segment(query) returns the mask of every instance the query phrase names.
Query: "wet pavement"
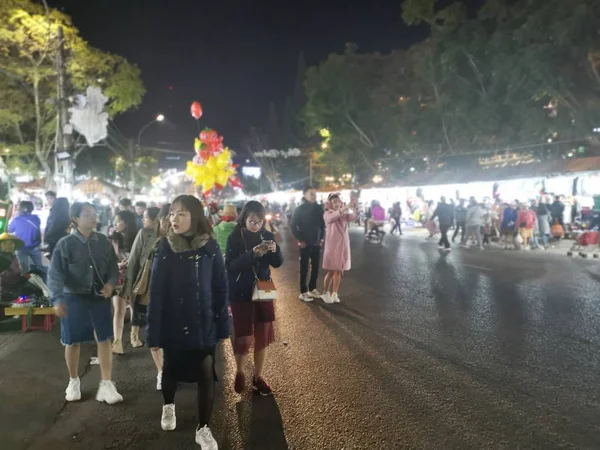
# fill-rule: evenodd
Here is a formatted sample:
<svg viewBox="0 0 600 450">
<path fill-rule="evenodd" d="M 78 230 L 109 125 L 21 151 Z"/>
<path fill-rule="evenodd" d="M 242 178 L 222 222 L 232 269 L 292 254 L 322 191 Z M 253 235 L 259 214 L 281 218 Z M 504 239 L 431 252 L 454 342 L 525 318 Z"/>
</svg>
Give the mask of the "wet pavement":
<svg viewBox="0 0 600 450">
<path fill-rule="evenodd" d="M 256 398 L 249 393 L 239 396 L 233 392 L 234 361 L 227 341 L 219 349 L 218 375 L 220 379 L 212 429 L 222 449 L 507 449 L 600 448 L 600 262 L 541 252 L 487 251 L 457 249 L 442 255 L 434 243 L 419 236 L 387 237 L 382 246 L 363 242 L 360 229 L 351 230 L 353 269 L 344 276 L 340 293 L 342 304 L 327 305 L 320 301 L 307 304 L 297 301 L 297 251 L 284 229 L 282 239 L 287 262 L 274 275 L 282 300 L 277 302 L 277 341 L 270 350 L 266 377 L 276 392 L 275 398 Z M 154 389 L 155 373 L 148 349 L 127 349 L 127 354 L 115 358 L 114 378 L 126 401 L 116 406 L 100 405 L 93 399 L 99 376 L 99 367 L 84 364 L 93 354 L 92 346 L 82 349 L 82 402 L 66 404 L 63 399 L 66 375 L 56 329 L 53 333 L 0 334 L 0 449 L 194 449 L 195 388 L 188 384 L 177 393 L 177 431 L 167 433 L 160 430 L 161 396 Z"/>
</svg>

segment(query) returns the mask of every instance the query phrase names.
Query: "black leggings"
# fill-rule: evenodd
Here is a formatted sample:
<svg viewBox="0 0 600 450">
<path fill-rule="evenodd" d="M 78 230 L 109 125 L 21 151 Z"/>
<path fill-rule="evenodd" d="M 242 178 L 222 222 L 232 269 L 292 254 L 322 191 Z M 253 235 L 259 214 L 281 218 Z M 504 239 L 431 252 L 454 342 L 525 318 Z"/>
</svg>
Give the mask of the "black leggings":
<svg viewBox="0 0 600 450">
<path fill-rule="evenodd" d="M 201 372 L 198 376 L 197 404 L 198 406 L 198 423 L 200 428 L 208 426 L 211 418 L 213 408 L 215 393 L 215 376 L 212 356 L 206 356 L 201 365 Z M 162 384 L 162 391 L 164 404 L 174 404 L 176 389 L 177 391 L 177 381 L 172 379 L 166 378 L 163 373 Z"/>
</svg>

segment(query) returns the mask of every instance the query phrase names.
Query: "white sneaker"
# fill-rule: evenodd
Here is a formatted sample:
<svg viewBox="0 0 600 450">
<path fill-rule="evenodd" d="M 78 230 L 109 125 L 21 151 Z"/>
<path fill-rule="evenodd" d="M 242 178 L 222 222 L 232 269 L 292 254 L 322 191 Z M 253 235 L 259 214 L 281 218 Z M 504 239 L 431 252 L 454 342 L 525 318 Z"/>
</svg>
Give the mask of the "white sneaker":
<svg viewBox="0 0 600 450">
<path fill-rule="evenodd" d="M 102 380 L 99 385 L 98 392 L 97 390 L 96 400 L 100 402 L 105 402 L 110 405 L 118 403 L 123 401 L 123 397 L 118 393 L 114 384 L 112 381 Z"/>
<path fill-rule="evenodd" d="M 332 299 L 332 303 L 340 303 L 341 301 L 338 295 L 338 293 L 333 293 L 331 297 Z"/>
<path fill-rule="evenodd" d="M 314 300 L 313 297 L 310 296 L 309 293 L 303 293 L 299 295 L 299 299 L 305 302 L 311 302 Z"/>
<path fill-rule="evenodd" d="M 161 422 L 161 426 L 162 430 L 167 431 L 172 431 L 176 429 L 176 423 L 175 404 L 167 404 L 163 406 L 162 411 Z"/>
<path fill-rule="evenodd" d="M 81 399 L 80 381 L 79 377 L 75 378 L 71 378 L 69 382 L 68 386 L 65 392 L 65 397 L 66 401 L 70 402 L 77 401 Z"/>
<path fill-rule="evenodd" d="M 334 301 L 332 296 L 329 292 L 325 292 L 327 293 L 323 294 L 322 298 L 325 303 L 330 304 L 334 303 Z"/>
<path fill-rule="evenodd" d="M 315 289 L 307 294 L 313 298 L 322 298 L 322 294 L 316 289 Z"/>
<path fill-rule="evenodd" d="M 218 445 L 211 432 L 207 425 L 201 428 L 198 427 L 196 430 L 196 437 L 195 439 L 196 443 L 200 445 L 202 450 L 218 450 Z"/>
<path fill-rule="evenodd" d="M 156 389 L 157 391 L 161 391 L 162 389 L 162 373 L 163 373 L 162 371 L 158 373 L 156 380 Z"/>
</svg>

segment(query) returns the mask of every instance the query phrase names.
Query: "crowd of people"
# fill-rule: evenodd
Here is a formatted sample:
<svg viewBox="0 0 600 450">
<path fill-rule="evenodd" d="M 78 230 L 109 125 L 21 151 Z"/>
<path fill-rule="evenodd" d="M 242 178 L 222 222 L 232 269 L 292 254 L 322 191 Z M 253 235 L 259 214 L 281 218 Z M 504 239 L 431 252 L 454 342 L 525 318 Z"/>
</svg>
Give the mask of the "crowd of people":
<svg viewBox="0 0 600 450">
<path fill-rule="evenodd" d="M 112 380 L 113 357 L 146 346 L 156 369 L 156 389 L 162 393 L 161 428 L 167 432 L 176 428 L 175 398 L 178 382 L 197 383 L 198 417 L 195 440 L 204 450 L 219 448 L 210 428 L 216 381 L 215 361 L 218 341 L 229 340 L 236 363 L 234 390 L 238 394 L 248 389 L 259 395 L 272 395 L 273 391 L 265 378 L 268 348 L 275 341 L 275 312 L 271 269 L 283 265 L 282 252 L 268 223 L 268 214 L 261 202 L 249 201 L 240 210 L 233 205 L 204 204 L 194 196 L 182 195 L 167 204 L 152 206 L 122 198 L 107 224 L 98 225 L 106 211 L 87 201 L 70 204 L 50 191 L 47 196 L 51 211 L 43 238 L 39 218 L 32 214 L 33 208 L 29 202 L 22 202 L 10 226 L 11 234 L 0 238 L 0 258 L 5 250 L 18 252 L 11 261 L 25 271 L 39 268 L 47 279 L 48 291 L 60 322 L 69 382 L 65 391 L 65 399 L 70 402 L 80 401 L 82 388 L 79 376 L 80 345 L 95 341 L 101 378 L 95 397 L 97 401 L 112 404 L 122 402 L 123 396 Z M 339 292 L 342 274 L 351 268 L 348 226 L 355 219 L 354 204 L 344 205 L 338 193 L 330 195 L 324 209 L 316 200 L 315 189 L 306 188 L 302 205 L 294 211 L 290 227 L 298 242 L 300 257 L 300 299 L 308 302 L 320 297 L 327 303 L 340 302 Z M 327 271 L 322 293 L 316 288 L 320 267 Z M 127 310 L 131 321 L 129 345 L 123 338 Z M 251 352 L 255 368 L 248 379 L 245 371 Z M 50 257 L 50 265 L 45 269 L 42 263 L 42 251 Z"/>
<path fill-rule="evenodd" d="M 551 239 L 564 237 L 564 205 L 557 196 L 551 204 L 547 199 L 526 203 L 517 201 L 511 202 L 479 202 L 472 196 L 467 203 L 465 199 L 460 199 L 458 205 L 442 196 L 436 207 L 430 201 L 423 216 L 423 221 L 429 233 L 428 239 L 439 233 L 440 237 L 438 244 L 441 250 L 450 251 L 451 246 L 448 234 L 453 227 L 454 231 L 451 239 L 454 244 L 460 233 L 460 245 L 468 248 L 471 241 L 479 250 L 490 246 L 493 239 L 502 244 L 505 249 L 513 248 L 526 251 L 533 249 L 546 249 Z"/>
<path fill-rule="evenodd" d="M 109 404 L 120 403 L 123 399 L 112 380 L 113 355 L 123 355 L 127 350 L 123 337 L 126 313 L 130 311 L 131 322 L 129 343 L 132 349 L 147 346 L 156 370 L 156 389 L 162 393 L 161 428 L 167 432 L 176 429 L 175 399 L 178 382 L 197 383 L 198 419 L 194 440 L 205 450 L 219 448 L 210 428 L 216 381 L 215 361 L 218 341 L 229 339 L 236 364 L 234 391 L 239 394 L 249 388 L 256 394 L 266 396 L 274 394 L 265 377 L 268 347 L 275 341 L 275 300 L 277 296 L 270 269 L 283 265 L 283 255 L 268 220 L 269 214 L 261 202 L 249 201 L 240 210 L 233 205 L 205 204 L 194 196 L 183 195 L 166 204 L 155 206 L 122 198 L 115 211 L 110 213 L 106 233 L 101 233 L 98 206 L 87 202 L 70 203 L 49 191 L 46 196 L 51 208 L 43 238 L 39 218 L 33 214 L 33 205 L 27 201 L 19 203 L 19 213 L 9 225 L 10 233 L 0 237 L 0 256 L 2 283 L 18 269 L 17 281 L 23 286 L 22 273 L 47 277 L 42 261 L 42 249 L 50 256 L 47 283 L 57 317 L 61 317 L 61 336 L 69 379 L 64 398 L 69 402 L 81 400 L 81 383 L 79 376 L 80 344 L 96 341 L 101 377 L 95 400 Z M 339 303 L 342 275 L 351 268 L 349 224 L 361 218 L 355 201 L 345 204 L 339 193 L 330 194 L 324 205 L 318 203 L 315 189 L 306 187 L 301 203 L 289 214 L 289 227 L 297 242 L 299 255 L 299 299 L 307 303 L 321 298 L 327 304 Z M 440 233 L 439 248 L 450 251 L 450 241 L 466 246 L 472 241 L 480 248 L 490 244 L 492 238 L 500 239 L 506 247 L 544 248 L 552 235 L 551 226 L 563 226 L 562 212 L 564 208 L 557 198 L 553 204 L 479 203 L 475 198 L 455 204 L 442 197 L 435 208 L 431 202 L 422 218 L 431 236 Z M 387 213 L 377 201 L 365 211 L 365 234 L 383 225 Z M 392 222 L 392 233 L 401 233 L 402 208 L 398 201 L 387 214 Z M 245 370 L 251 352 L 255 369 L 247 383 Z M 321 292 L 317 285 L 321 268 L 326 272 Z"/>
</svg>

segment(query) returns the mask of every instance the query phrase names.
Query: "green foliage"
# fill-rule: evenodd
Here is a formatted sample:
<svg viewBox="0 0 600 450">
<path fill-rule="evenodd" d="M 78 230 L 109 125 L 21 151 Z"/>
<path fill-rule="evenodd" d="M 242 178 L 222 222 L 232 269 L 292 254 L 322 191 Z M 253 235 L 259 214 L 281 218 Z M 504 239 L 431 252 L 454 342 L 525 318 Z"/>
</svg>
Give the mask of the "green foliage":
<svg viewBox="0 0 600 450">
<path fill-rule="evenodd" d="M 400 171 L 414 158 L 428 158 L 433 166 L 447 155 L 469 154 L 544 143 L 551 136 L 556 140 L 591 138 L 592 128 L 600 126 L 600 41 L 596 38 L 600 25 L 600 2 L 593 0 L 488 0 L 474 17 L 468 17 L 464 5 L 459 1 L 443 7 L 434 0 L 405 0 L 402 6 L 402 19 L 409 25 L 427 24 L 431 31 L 430 37 L 405 51 L 396 51 L 386 55 L 358 53 L 355 47 L 348 46 L 344 54 L 333 54 L 319 66 L 309 68 L 305 80 L 307 101 L 301 117 L 308 133 L 314 136 L 323 126 L 331 130 L 330 146 L 319 150 L 317 158 L 325 174 L 353 169 L 355 174 L 371 175 L 381 170 L 380 164 Z"/>
<path fill-rule="evenodd" d="M 0 4 L 0 63 L 0 94 L 3 100 L 0 110 L 0 139 L 9 144 L 29 145 L 33 150 L 41 168 L 50 173 L 51 154 L 56 126 L 56 61 L 58 46 L 57 34 L 60 27 L 63 31 L 67 74 L 72 87 L 70 94 L 82 92 L 89 86 L 100 86 L 109 100 L 107 110 L 112 117 L 139 105 L 145 92 L 140 76 L 139 68 L 121 57 L 93 48 L 79 36 L 79 32 L 67 15 L 55 9 L 45 10 L 44 6 L 31 0 L 3 0 Z"/>
</svg>

